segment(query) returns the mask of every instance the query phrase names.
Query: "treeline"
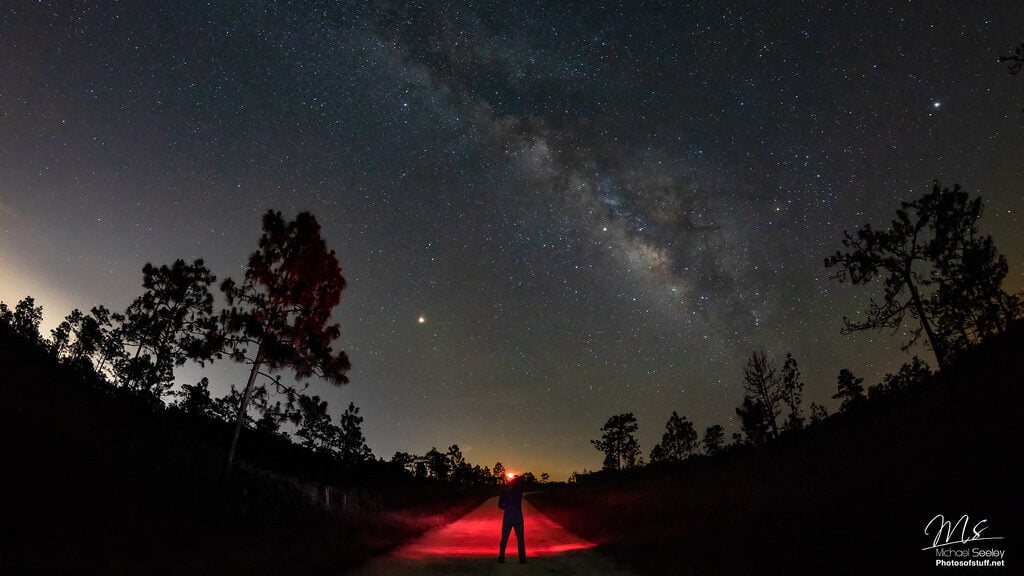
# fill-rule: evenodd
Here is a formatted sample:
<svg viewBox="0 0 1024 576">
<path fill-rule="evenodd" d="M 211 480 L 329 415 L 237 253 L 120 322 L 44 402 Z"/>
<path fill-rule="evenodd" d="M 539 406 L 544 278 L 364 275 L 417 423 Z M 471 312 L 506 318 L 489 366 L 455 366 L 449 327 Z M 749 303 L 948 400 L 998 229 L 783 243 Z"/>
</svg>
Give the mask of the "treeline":
<svg viewBox="0 0 1024 576">
<path fill-rule="evenodd" d="M 209 379 L 204 377 L 195 384 L 183 384 L 178 387 L 141 387 L 116 379 L 122 371 L 106 367 L 121 366 L 127 356 L 125 345 L 115 339 L 122 329 L 95 330 L 97 314 L 113 319 L 122 315 L 105 313 L 98 306 L 88 317 L 75 310 L 46 338 L 39 333 L 44 310 L 28 295 L 12 308 L 0 301 L 0 329 L 20 339 L 23 343 L 75 372 L 79 377 L 116 395 L 123 396 L 145 409 L 178 411 L 190 417 L 226 424 L 233 423 L 242 395 L 234 386 L 222 397 L 212 397 Z M 273 403 L 269 401 L 272 391 L 265 386 L 255 387 L 251 401 L 260 411 L 261 416 L 247 415 L 245 428 L 264 438 L 270 436 L 286 439 L 316 455 L 349 467 L 364 464 L 387 464 L 387 468 L 417 479 L 433 480 L 465 486 L 496 486 L 506 481 L 506 470 L 500 461 L 492 467 L 469 463 L 456 443 L 443 452 L 434 447 L 424 455 L 398 451 L 387 462 L 374 456 L 366 443 L 359 408 L 352 402 L 336 420 L 331 419 L 328 403 L 317 396 L 299 392 Z M 539 480 L 531 471 L 519 475 L 528 483 L 547 481 L 548 474 L 541 474 Z M 99 334 L 106 342 L 104 346 L 90 347 L 90 333 Z M 105 356 L 103 352 L 82 353 L 83 349 L 115 351 L 113 355 Z M 291 433 L 281 424 L 291 424 Z"/>
<path fill-rule="evenodd" d="M 958 186 L 948 189 L 935 182 L 931 191 L 913 202 L 902 202 L 888 230 L 875 230 L 867 223 L 854 234 L 845 231 L 842 243 L 846 249 L 825 258 L 825 268 L 838 268 L 832 278 L 862 286 L 879 280 L 883 286 L 883 300 L 870 299 L 868 309 L 857 314 L 857 321 L 844 316 L 844 333 L 873 329 L 908 330 L 904 351 L 921 341 L 934 353 L 939 370 L 949 369 L 959 357 L 983 341 L 1004 332 L 1024 314 L 1024 293 L 1010 294 L 1001 289 L 1008 272 L 1007 259 L 998 252 L 991 236 L 981 235 L 977 227 L 983 211 L 981 198 L 972 198 Z M 660 441 L 649 451 L 650 464 L 680 462 L 696 455 L 712 456 L 741 447 L 757 447 L 772 443 L 783 435 L 821 424 L 830 417 L 824 406 L 812 402 L 805 414 L 802 397 L 804 386 L 796 358 L 788 352 L 780 367 L 763 351 L 752 352 L 743 369 L 743 398 L 735 411 L 741 427 L 727 439 L 725 427 L 716 424 L 706 428 L 701 436 L 689 420 L 673 410 Z M 886 374 L 880 382 L 865 389 L 864 380 L 845 367 L 838 371 L 834 400 L 839 401 L 839 413 L 854 412 L 871 403 L 881 403 L 907 389 L 927 386 L 936 376 L 926 362 L 915 355 L 910 363 L 904 363 L 895 374 Z M 590 442 L 604 454 L 603 470 L 622 470 L 646 465 L 637 437 L 638 423 L 632 412 L 613 415 L 601 429 L 602 437 Z"/>
<path fill-rule="evenodd" d="M 787 434 L 816 427 L 832 417 L 824 406 L 812 402 L 806 414 L 802 407 L 803 384 L 795 357 L 787 353 L 781 369 L 761 350 L 751 354 L 744 368 L 743 385 L 745 392 L 742 404 L 735 409 L 741 427 L 727 438 L 725 428 L 719 424 L 708 426 L 701 434 L 689 419 L 673 411 L 667 422 L 660 441 L 652 447 L 646 461 L 636 436 L 640 427 L 633 413 L 612 415 L 601 429 L 601 438 L 590 442 L 605 455 L 603 470 L 621 470 L 659 464 L 678 463 L 695 456 L 714 456 L 740 449 L 767 445 Z M 855 377 L 848 369 L 840 369 L 837 379 L 837 391 L 833 398 L 841 401 L 838 413 L 854 412 L 870 403 L 880 402 L 905 390 L 927 385 L 934 375 L 926 363 L 915 356 L 911 362 L 903 364 L 897 373 L 885 375 L 881 382 L 865 389 L 862 378 Z"/>
<path fill-rule="evenodd" d="M 336 457 L 304 447 L 294 437 L 247 428 L 242 431 L 236 468 L 226 483 L 222 477 L 224 459 L 233 428 L 232 422 L 184 410 L 179 396 L 171 395 L 160 404 L 118 385 L 92 377 L 55 358 L 47 349 L 14 333 L 9 324 L 0 321 L 0 434 L 5 467 L 0 493 L 7 495 L 0 531 L 8 536 L 0 547 L 2 573 L 103 574 L 312 574 L 343 573 L 366 559 L 462 515 L 494 490 L 413 477 L 387 461 L 371 460 L 350 464 Z"/>
<path fill-rule="evenodd" d="M 457 444 L 453 444 L 444 453 L 433 447 L 423 457 L 404 452 L 396 452 L 389 463 L 400 467 L 413 477 L 423 479 L 429 478 L 461 485 L 484 486 L 504 485 L 510 475 L 500 461 L 495 463 L 493 468 L 471 464 L 465 460 L 461 450 Z M 542 473 L 539 479 L 531 472 L 517 474 L 526 485 L 549 481 L 548 473 Z"/>
<path fill-rule="evenodd" d="M 263 217 L 263 232 L 240 283 L 228 277 L 219 284 L 202 259 L 157 266 L 147 263 L 142 270 L 142 292 L 124 311 L 113 311 L 100 304 L 85 312 L 75 309 L 45 337 L 40 333 L 44 310 L 29 295 L 12 307 L 0 301 L 0 327 L 92 382 L 151 410 L 175 410 L 196 418 L 233 425 L 223 474 L 229 474 L 243 429 L 268 438 L 287 439 L 315 455 L 349 467 L 372 463 L 379 464 L 365 441 L 359 407 L 352 403 L 336 418 L 332 418 L 327 402 L 307 390 L 310 376 L 337 385 L 345 384 L 350 363 L 345 352 L 332 349 L 340 328 L 329 320 L 346 284 L 334 252 L 327 248 L 314 215 L 302 212 L 292 222 L 284 221 L 280 212 L 268 211 Z M 443 454 L 434 449 L 422 456 L 396 453 L 391 468 L 407 475 L 467 485 L 491 485 L 496 481 L 491 469 L 468 464 L 456 444 Z M 176 386 L 174 370 L 190 361 L 203 365 L 225 359 L 246 365 L 250 374 L 243 387 L 232 385 L 226 396 L 213 397 L 208 378 Z M 216 311 L 214 292 L 219 291 L 224 307 Z"/>
<path fill-rule="evenodd" d="M 1016 526 L 1019 488 L 1024 480 L 1017 468 L 1002 466 L 1007 454 L 1020 454 L 1024 445 L 1018 409 L 1024 399 L 1024 320 L 1018 319 L 1008 329 L 959 354 L 952 366 L 910 385 L 878 395 L 882 387 L 872 387 L 857 404 L 834 413 L 821 423 L 781 432 L 779 438 L 758 446 L 742 444 L 715 456 L 694 455 L 677 464 L 650 464 L 630 469 L 577 475 L 576 484 L 540 492 L 530 501 L 553 520 L 588 539 L 602 543 L 603 550 L 641 574 L 691 573 L 700 574 L 877 574 L 882 563 L 886 574 L 933 574 L 935 570 L 934 530 L 929 531 L 928 522 L 939 513 L 954 522 L 967 513 L 972 524 L 984 519 L 987 535 L 1011 538 Z"/>
</svg>

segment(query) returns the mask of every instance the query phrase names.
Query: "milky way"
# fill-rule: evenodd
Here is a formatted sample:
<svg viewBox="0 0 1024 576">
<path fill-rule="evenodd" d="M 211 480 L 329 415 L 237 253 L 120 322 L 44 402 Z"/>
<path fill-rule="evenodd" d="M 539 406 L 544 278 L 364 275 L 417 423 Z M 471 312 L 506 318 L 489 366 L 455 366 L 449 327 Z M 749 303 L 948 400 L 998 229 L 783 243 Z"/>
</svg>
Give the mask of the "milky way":
<svg viewBox="0 0 1024 576">
<path fill-rule="evenodd" d="M 139 291 L 142 264 L 204 257 L 219 277 L 238 276 L 259 235 L 259 215 L 268 208 L 315 213 L 350 283 L 337 314 L 354 368 L 344 389 L 313 385 L 336 413 L 351 400 L 360 406 L 369 445 L 379 457 L 459 444 L 470 462 L 564 476 L 600 466 L 601 456 L 588 443 L 611 414 L 633 411 L 640 420 L 642 448 L 648 453 L 674 409 L 702 428 L 718 423 L 735 432 L 734 409 L 742 400 L 742 365 L 752 351 L 763 349 L 778 362 L 792 351 L 806 380 L 806 399 L 832 408 L 837 372 L 847 367 L 871 385 L 910 357 L 899 350 L 902 334 L 840 335 L 842 317 L 863 308 L 872 290 L 836 283 L 822 264 L 848 229 L 888 223 L 899 204 L 930 191 L 933 179 L 959 184 L 987 201 L 983 227 L 1010 261 L 1009 291 L 1024 288 L 1024 246 L 1019 235 L 1024 179 L 1024 79 L 1011 76 L 997 58 L 1019 45 L 1024 4 L 1011 1 L 937 5 L 860 3 L 821 9 L 794 2 L 694 3 L 454 2 L 299 2 L 92 4 L 33 2 L 0 9 L 0 300 L 11 303 L 30 293 L 42 304 L 50 328 L 73 308 L 124 307 Z M 238 369 L 223 361 L 206 372 L 220 393 L 239 381 Z M 194 382 L 202 370 L 186 366 L 178 378 Z"/>
</svg>

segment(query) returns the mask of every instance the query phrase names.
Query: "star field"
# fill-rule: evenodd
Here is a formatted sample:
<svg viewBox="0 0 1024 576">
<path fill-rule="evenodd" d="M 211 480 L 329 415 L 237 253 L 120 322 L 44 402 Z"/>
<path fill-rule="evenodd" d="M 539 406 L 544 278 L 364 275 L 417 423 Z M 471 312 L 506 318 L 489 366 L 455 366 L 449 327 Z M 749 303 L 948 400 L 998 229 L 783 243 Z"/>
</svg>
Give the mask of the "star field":
<svg viewBox="0 0 1024 576">
<path fill-rule="evenodd" d="M 139 292 L 142 265 L 202 257 L 219 277 L 239 277 L 259 235 L 259 215 L 268 209 L 316 214 L 349 282 L 337 314 L 353 367 L 347 387 L 314 389 L 337 412 L 351 400 L 361 408 L 368 443 L 378 457 L 459 444 L 469 462 L 564 476 L 602 464 L 589 442 L 613 413 L 635 412 L 645 456 L 675 409 L 702 429 L 716 423 L 738 431 L 733 410 L 742 400 L 742 366 L 753 349 L 764 349 L 778 362 L 792 351 L 806 382 L 805 400 L 830 407 L 839 368 L 848 368 L 871 385 L 911 357 L 899 350 L 900 334 L 839 335 L 842 317 L 861 310 L 872 292 L 832 281 L 822 263 L 848 229 L 888 223 L 901 201 L 920 197 L 936 178 L 986 199 L 983 227 L 1010 261 L 1009 292 L 1024 288 L 1024 247 L 1019 234 L 1024 196 L 1024 83 L 996 61 L 1020 42 L 1024 5 L 1008 0 L 939 6 L 905 2 L 815 8 L 798 2 L 689 3 L 463 2 L 164 2 L 73 5 L 43 1 L 0 7 L 0 299 L 12 303 L 29 293 L 41 303 L 50 328 L 73 308 L 122 308 Z M 223 361 L 204 372 L 222 393 L 239 380 L 237 367 Z M 198 367 L 179 369 L 180 381 L 198 380 Z"/>
</svg>

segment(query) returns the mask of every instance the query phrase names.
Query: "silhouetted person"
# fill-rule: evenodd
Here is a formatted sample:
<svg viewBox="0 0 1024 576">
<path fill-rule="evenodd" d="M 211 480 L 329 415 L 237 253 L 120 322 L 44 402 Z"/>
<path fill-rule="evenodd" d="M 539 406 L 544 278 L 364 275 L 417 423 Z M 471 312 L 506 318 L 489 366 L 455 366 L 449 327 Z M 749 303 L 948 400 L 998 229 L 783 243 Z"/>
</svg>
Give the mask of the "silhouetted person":
<svg viewBox="0 0 1024 576">
<path fill-rule="evenodd" d="M 519 563 L 526 563 L 526 554 L 524 536 L 524 520 L 522 510 L 522 482 L 520 477 L 514 477 L 509 482 L 507 487 L 499 497 L 498 506 L 504 511 L 502 525 L 502 535 L 499 550 L 498 562 L 504 562 L 506 547 L 510 533 L 514 528 L 518 547 Z"/>
</svg>

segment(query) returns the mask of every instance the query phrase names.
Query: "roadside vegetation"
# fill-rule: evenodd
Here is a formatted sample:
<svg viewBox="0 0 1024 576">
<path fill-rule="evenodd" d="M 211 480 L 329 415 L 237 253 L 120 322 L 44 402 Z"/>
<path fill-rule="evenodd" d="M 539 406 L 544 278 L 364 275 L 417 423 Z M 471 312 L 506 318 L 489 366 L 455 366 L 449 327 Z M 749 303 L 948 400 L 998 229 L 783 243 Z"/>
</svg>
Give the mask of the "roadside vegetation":
<svg viewBox="0 0 1024 576">
<path fill-rule="evenodd" d="M 934 531 L 926 536 L 926 524 L 939 513 L 954 521 L 967 514 L 973 523 L 986 519 L 989 535 L 1006 538 L 1004 548 L 1016 549 L 1017 502 L 1024 475 L 1011 461 L 1024 451 L 1024 434 L 1019 413 L 1024 399 L 1024 323 L 1019 322 L 1009 330 L 960 355 L 948 369 L 904 389 L 833 416 L 813 428 L 786 433 L 770 446 L 739 448 L 713 456 L 698 456 L 682 462 L 577 475 L 575 484 L 552 486 L 530 498 L 538 508 L 566 527 L 601 544 L 606 551 L 645 574 L 689 573 L 706 575 L 763 574 L 935 574 L 935 552 L 921 550 L 933 544 Z"/>
<path fill-rule="evenodd" d="M 565 526 L 592 540 L 643 573 L 751 574 L 756 573 L 817 574 L 934 573 L 936 563 L 928 523 L 939 514 L 955 522 L 965 516 L 1011 541 L 1017 503 L 1024 474 L 1007 463 L 1024 448 L 1019 412 L 1024 400 L 1024 294 L 1007 294 L 1002 285 L 1010 268 L 991 238 L 978 232 L 983 203 L 957 187 L 945 188 L 935 183 L 931 192 L 912 202 L 903 202 L 889 228 L 880 231 L 867 224 L 842 238 L 843 249 L 824 259 L 838 281 L 879 288 L 862 311 L 844 319 L 844 333 L 880 329 L 905 335 L 904 350 L 931 350 L 939 369 L 935 370 L 918 356 L 871 386 L 847 368 L 838 369 L 834 396 L 839 409 L 831 415 L 822 405 L 801 406 L 804 385 L 793 353 L 777 364 L 765 350 L 752 352 L 742 373 L 743 398 L 735 410 L 739 426 L 728 440 L 723 425 L 708 426 L 702 435 L 675 410 L 646 462 L 636 437 L 639 425 L 631 412 L 611 416 L 592 445 L 606 456 L 601 471 L 574 474 L 570 483 L 534 495 L 535 505 Z"/>
<path fill-rule="evenodd" d="M 3 456 L 0 573 L 124 574 L 197 573 L 242 574 L 336 574 L 431 528 L 449 522 L 491 494 L 504 475 L 499 462 L 493 469 L 466 462 L 457 444 L 422 455 L 398 453 L 388 462 L 373 455 L 365 442 L 359 408 L 352 403 L 340 414 L 332 415 L 326 402 L 310 392 L 311 378 L 344 386 L 349 365 L 346 352 L 332 349 L 340 330 L 329 321 L 346 283 L 334 254 L 323 243 L 315 217 L 305 212 L 289 222 L 271 210 L 263 216 L 263 232 L 241 281 L 225 280 L 219 285 L 224 308 L 216 310 L 215 278 L 201 260 L 143 267 L 142 293 L 123 312 L 96 305 L 87 312 L 73 311 L 46 337 L 40 333 L 44 310 L 29 295 L 12 306 L 0 301 L 0 451 Z M 174 369 L 190 361 L 201 364 L 232 360 L 248 366 L 248 380 L 222 397 L 213 397 L 206 377 L 195 383 L 177 382 Z"/>
<path fill-rule="evenodd" d="M 390 463 L 373 460 L 350 465 L 269 432 L 246 428 L 239 446 L 239 465 L 226 484 L 221 475 L 232 428 L 228 422 L 190 413 L 176 406 L 161 407 L 139 396 L 83 376 L 0 323 L 0 435 L 3 455 L 0 572 L 19 574 L 338 574 L 429 529 L 451 522 L 493 492 L 490 488 L 415 477 Z"/>
</svg>

